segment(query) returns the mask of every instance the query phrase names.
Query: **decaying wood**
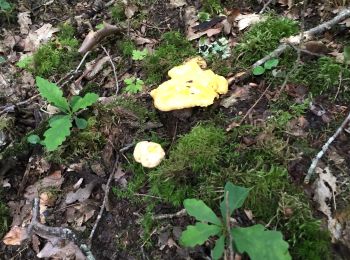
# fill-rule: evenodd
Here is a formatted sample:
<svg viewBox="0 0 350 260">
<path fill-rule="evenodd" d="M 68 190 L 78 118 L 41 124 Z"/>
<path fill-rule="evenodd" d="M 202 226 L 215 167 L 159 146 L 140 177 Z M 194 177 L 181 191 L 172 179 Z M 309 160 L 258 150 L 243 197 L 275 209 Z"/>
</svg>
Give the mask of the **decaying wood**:
<svg viewBox="0 0 350 260">
<path fill-rule="evenodd" d="M 119 32 L 121 32 L 122 29 L 116 26 L 103 22 L 103 28 L 102 28 L 97 31 L 92 31 L 88 33 L 88 34 L 85 38 L 80 48 L 79 48 L 78 52 L 83 54 L 89 51 L 104 38 L 112 34 Z"/>
</svg>

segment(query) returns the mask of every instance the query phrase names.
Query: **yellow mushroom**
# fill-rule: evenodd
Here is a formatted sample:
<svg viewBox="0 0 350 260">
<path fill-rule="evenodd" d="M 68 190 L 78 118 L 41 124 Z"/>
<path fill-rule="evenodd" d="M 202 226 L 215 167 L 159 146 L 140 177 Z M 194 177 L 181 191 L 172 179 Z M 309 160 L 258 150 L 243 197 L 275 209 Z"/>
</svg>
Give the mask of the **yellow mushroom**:
<svg viewBox="0 0 350 260">
<path fill-rule="evenodd" d="M 133 155 L 136 162 L 138 162 L 142 164 L 142 166 L 149 168 L 153 168 L 159 165 L 162 160 L 164 159 L 165 155 L 165 153 L 163 149 L 160 144 L 152 142 L 144 141 L 140 141 L 142 142 L 137 143 L 135 147 Z"/>
<path fill-rule="evenodd" d="M 189 108 L 197 106 L 206 107 L 213 104 L 215 98 L 216 98 L 221 94 L 227 93 L 228 89 L 228 83 L 225 78 L 216 74 L 211 70 L 204 70 L 200 67 L 205 67 L 206 65 L 204 60 L 199 57 L 192 59 L 184 64 L 173 68 L 167 73 L 171 79 L 163 83 L 156 89 L 152 90 L 150 94 L 153 98 L 155 107 L 162 111 L 170 111 L 178 109 Z"/>
</svg>

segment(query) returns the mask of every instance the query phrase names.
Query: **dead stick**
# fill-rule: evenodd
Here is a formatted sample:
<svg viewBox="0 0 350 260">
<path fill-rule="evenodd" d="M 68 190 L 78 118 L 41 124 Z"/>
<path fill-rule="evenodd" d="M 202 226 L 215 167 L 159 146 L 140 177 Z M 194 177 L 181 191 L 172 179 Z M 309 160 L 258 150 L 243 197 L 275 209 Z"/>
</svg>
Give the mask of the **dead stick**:
<svg viewBox="0 0 350 260">
<path fill-rule="evenodd" d="M 305 31 L 304 35 L 305 41 L 309 40 L 313 37 L 322 33 L 328 30 L 337 24 L 341 22 L 350 17 L 350 9 L 345 9 L 332 19 L 313 28 L 307 31 Z M 300 43 L 301 39 L 301 34 L 297 35 L 299 36 L 295 36 L 289 37 L 284 41 L 288 43 L 282 43 L 273 51 L 272 52 L 256 62 L 252 65 L 252 68 L 263 65 L 264 63 L 272 58 L 275 58 L 280 56 L 286 49 L 290 48 L 289 45 L 290 44 L 296 45 Z"/>
<path fill-rule="evenodd" d="M 118 167 L 119 163 L 119 155 L 117 155 L 113 168 L 111 172 L 105 188 L 105 193 L 102 205 L 99 213 L 97 217 L 94 225 L 90 234 L 88 244 L 91 248 L 92 239 L 99 223 L 101 219 L 105 208 L 108 200 L 109 193 L 111 182 L 113 178 L 114 174 Z"/>
<path fill-rule="evenodd" d="M 28 233 L 30 238 L 33 232 L 41 237 L 49 239 L 49 238 L 56 237 L 60 239 L 65 239 L 74 242 L 82 251 L 86 256 L 88 260 L 96 260 L 89 248 L 85 244 L 81 243 L 78 238 L 73 231 L 67 228 L 59 227 L 50 227 L 40 223 L 40 207 L 39 198 L 35 198 L 32 211 L 32 218 L 31 222 L 28 227 Z"/>
<path fill-rule="evenodd" d="M 171 214 L 163 214 L 155 216 L 152 216 L 152 220 L 156 220 L 169 219 L 176 217 L 182 217 L 186 215 L 186 209 L 183 209 L 175 213 Z"/>
<path fill-rule="evenodd" d="M 104 46 L 101 45 L 101 46 L 105 53 L 108 57 L 113 70 L 115 81 L 116 88 L 116 92 L 115 94 L 117 95 L 119 91 L 119 86 L 118 79 L 115 66 L 111 57 L 109 53 L 104 47 Z"/>
<path fill-rule="evenodd" d="M 317 165 L 317 164 L 326 152 L 331 144 L 343 130 L 347 124 L 350 120 L 350 112 L 348 115 L 342 123 L 341 125 L 336 131 L 333 136 L 331 136 L 328 140 L 323 146 L 321 150 L 312 161 L 312 162 L 305 178 L 304 181 L 305 184 L 308 184 Z"/>
<path fill-rule="evenodd" d="M 231 232 L 230 214 L 229 199 L 229 191 L 227 191 L 225 195 L 226 214 L 226 225 L 227 233 L 229 240 L 228 250 L 229 252 L 229 260 L 234 260 L 235 256 L 235 254 L 233 248 L 233 240 Z"/>
</svg>

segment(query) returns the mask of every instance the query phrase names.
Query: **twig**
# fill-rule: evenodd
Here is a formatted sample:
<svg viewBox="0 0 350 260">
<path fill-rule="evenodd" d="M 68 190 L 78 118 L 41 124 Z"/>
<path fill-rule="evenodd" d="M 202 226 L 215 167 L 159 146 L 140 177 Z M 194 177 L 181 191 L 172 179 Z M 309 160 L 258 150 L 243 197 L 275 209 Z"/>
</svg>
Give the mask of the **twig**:
<svg viewBox="0 0 350 260">
<path fill-rule="evenodd" d="M 87 51 L 84 55 L 82 59 L 74 72 L 75 73 L 77 73 L 79 69 L 87 57 L 90 52 L 91 51 Z"/>
<path fill-rule="evenodd" d="M 251 112 L 260 101 L 265 95 L 269 89 L 272 84 L 272 82 L 271 82 L 264 91 L 261 95 L 256 101 L 250 108 L 243 117 L 238 124 L 239 125 L 241 125 L 244 121 L 245 119 Z M 237 123 L 233 122 L 227 127 L 226 131 L 229 131 L 237 125 Z"/>
<path fill-rule="evenodd" d="M 48 239 L 54 237 L 60 239 L 65 239 L 74 242 L 82 251 L 86 256 L 88 260 L 95 260 L 95 258 L 90 250 L 87 245 L 80 242 L 78 238 L 73 231 L 67 228 L 59 227 L 51 227 L 44 225 L 40 223 L 40 207 L 39 198 L 35 198 L 32 211 L 32 219 L 29 225 L 27 231 L 30 238 L 33 232 L 41 237 Z"/>
<path fill-rule="evenodd" d="M 113 178 L 114 174 L 117 169 L 119 165 L 119 155 L 117 155 L 116 158 L 113 168 L 108 179 L 107 183 L 105 187 L 105 193 L 102 205 L 100 209 L 99 213 L 97 217 L 94 225 L 90 234 L 88 242 L 88 245 L 91 246 L 93 236 L 101 219 L 105 208 L 108 201 L 108 199 L 110 188 L 111 182 Z"/>
<path fill-rule="evenodd" d="M 176 217 L 182 217 L 186 215 L 186 209 L 183 209 L 175 213 L 171 214 L 163 214 L 155 216 L 152 216 L 152 220 L 156 220 L 169 219 Z"/>
<path fill-rule="evenodd" d="M 326 152 L 331 144 L 344 129 L 347 124 L 350 120 L 350 112 L 348 115 L 342 123 L 341 125 L 336 131 L 333 136 L 331 136 L 328 140 L 323 146 L 321 150 L 312 161 L 312 162 L 305 178 L 304 181 L 305 184 L 308 184 L 317 165 L 317 164 Z"/>
<path fill-rule="evenodd" d="M 235 254 L 233 248 L 233 239 L 231 233 L 230 215 L 229 198 L 229 191 L 227 191 L 225 195 L 226 213 L 226 223 L 227 233 L 229 240 L 228 250 L 229 252 L 229 260 L 234 260 L 235 256 Z"/>
<path fill-rule="evenodd" d="M 268 0 L 264 5 L 260 12 L 259 13 L 259 14 L 263 14 L 268 6 L 269 5 L 271 5 L 269 4 L 273 1 L 272 0 Z"/>
<path fill-rule="evenodd" d="M 111 57 L 107 50 L 106 51 L 105 47 L 101 45 L 101 46 L 105 53 L 109 58 L 111 65 L 112 66 L 115 79 L 116 91 L 115 95 L 116 94 L 117 95 L 119 91 L 119 86 L 118 79 L 115 66 Z"/>
<path fill-rule="evenodd" d="M 13 112 L 15 107 L 23 105 L 29 103 L 41 95 L 39 94 L 37 94 L 31 97 L 26 100 L 19 102 L 15 104 L 10 104 L 3 107 L 2 106 L 3 110 L 0 111 L 0 115 L 5 114 L 3 113 Z"/>
<path fill-rule="evenodd" d="M 313 28 L 307 31 L 306 30 L 304 34 L 305 42 L 309 40 L 313 37 L 322 33 L 328 30 L 340 22 L 341 22 L 350 17 L 350 8 L 348 8 L 339 13 L 339 14 L 332 19 Z M 289 37 L 284 41 L 288 43 L 282 43 L 273 51 L 272 52 L 253 64 L 252 68 L 265 64 L 264 63 L 272 58 L 276 58 L 289 48 L 290 48 L 289 44 L 291 44 L 295 45 L 299 44 L 301 39 L 301 35 L 299 34 L 300 35 Z"/>
</svg>

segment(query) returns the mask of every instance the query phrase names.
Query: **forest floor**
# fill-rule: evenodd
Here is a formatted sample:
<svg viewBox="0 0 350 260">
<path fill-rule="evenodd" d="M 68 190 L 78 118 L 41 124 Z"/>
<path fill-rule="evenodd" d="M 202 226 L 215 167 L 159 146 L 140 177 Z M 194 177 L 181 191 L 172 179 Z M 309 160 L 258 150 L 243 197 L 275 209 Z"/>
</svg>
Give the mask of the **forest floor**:
<svg viewBox="0 0 350 260">
<path fill-rule="evenodd" d="M 268 230 L 280 231 L 289 246 L 289 253 L 293 259 L 350 259 L 350 126 L 344 121 L 350 111 L 350 72 L 348 68 L 350 57 L 350 15 L 346 15 L 318 32 L 314 37 L 292 43 L 290 36 L 307 35 L 310 30 L 349 11 L 350 2 L 333 0 L 307 1 L 305 5 L 300 1 L 174 0 L 163 1 L 153 0 L 106 1 L 100 0 L 28 1 L 0 0 L 0 239 L 0 259 L 92 259 L 90 253 L 97 259 L 210 259 L 217 235 L 193 247 L 186 247 L 180 238 L 187 226 L 196 223 L 184 210 L 183 200 L 191 198 L 202 200 L 218 215 L 225 185 L 229 182 L 250 189 L 246 200 L 240 209 L 234 211 L 232 216 L 233 226 L 246 227 L 261 223 Z M 228 91 L 217 94 L 213 104 L 178 107 L 181 97 L 174 101 L 178 109 L 162 112 L 150 92 L 169 79 L 169 70 L 199 56 L 198 61 L 202 67 L 224 77 L 228 83 Z M 81 110 L 71 116 L 68 128 L 60 124 L 49 141 L 46 130 L 56 122 L 49 119 L 59 115 L 57 97 L 62 91 L 64 97 L 99 95 L 99 101 L 80 106 Z M 160 144 L 165 152 L 165 158 L 156 168 L 146 168 L 134 160 L 133 151 L 139 141 L 151 141 Z M 305 178 L 314 158 L 342 124 L 340 131 L 318 162 L 309 181 Z M 252 251 L 241 252 L 237 244 L 237 259 L 260 259 L 278 259 L 253 256 Z M 56 83 L 57 92 L 39 90 L 40 82 Z M 283 52 L 263 60 L 284 42 L 288 42 Z M 175 87 L 168 90 L 167 97 L 176 94 Z M 65 228 L 71 230 L 76 236 L 66 236 Z M 224 256 L 229 259 L 229 246 Z M 86 243 L 88 250 L 81 249 Z"/>
</svg>

